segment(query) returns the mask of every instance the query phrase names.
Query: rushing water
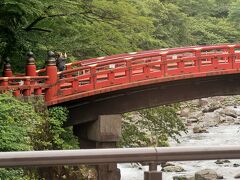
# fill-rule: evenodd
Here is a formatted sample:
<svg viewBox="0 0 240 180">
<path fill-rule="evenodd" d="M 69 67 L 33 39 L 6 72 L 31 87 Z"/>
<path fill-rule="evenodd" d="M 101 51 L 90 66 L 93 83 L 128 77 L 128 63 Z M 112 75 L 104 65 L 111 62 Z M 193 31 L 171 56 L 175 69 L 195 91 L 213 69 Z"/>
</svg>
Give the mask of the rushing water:
<svg viewBox="0 0 240 180">
<path fill-rule="evenodd" d="M 179 144 L 171 142 L 171 146 L 207 146 L 236 145 L 240 145 L 240 125 L 232 125 L 224 126 L 222 125 L 218 127 L 213 127 L 208 129 L 209 133 L 197 134 L 190 133 L 183 135 L 180 139 L 181 143 Z M 240 164 L 240 160 L 230 160 L 230 163 L 216 164 L 214 159 L 214 161 L 202 161 L 180 162 L 174 162 L 174 164 L 179 165 L 185 169 L 185 172 L 177 173 L 163 173 L 163 180 L 172 180 L 172 177 L 176 175 L 191 175 L 193 176 L 195 172 L 204 169 L 209 168 L 215 170 L 220 174 L 224 176 L 224 179 L 228 180 L 232 180 L 236 174 L 240 173 L 240 167 L 234 167 L 234 164 Z M 120 165 L 122 180 L 143 180 L 144 171 L 148 169 L 147 167 L 143 167 L 140 170 L 138 167 L 134 167 L 130 164 L 122 164 Z"/>
</svg>

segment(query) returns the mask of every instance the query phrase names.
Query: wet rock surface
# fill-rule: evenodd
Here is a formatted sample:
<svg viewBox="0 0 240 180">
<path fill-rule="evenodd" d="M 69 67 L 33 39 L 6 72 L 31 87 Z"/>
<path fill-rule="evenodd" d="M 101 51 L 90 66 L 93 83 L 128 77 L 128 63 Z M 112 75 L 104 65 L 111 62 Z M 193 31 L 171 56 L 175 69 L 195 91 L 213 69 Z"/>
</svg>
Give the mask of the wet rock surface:
<svg viewBox="0 0 240 180">
<path fill-rule="evenodd" d="M 211 169 L 206 169 L 199 171 L 195 173 L 195 180 L 212 180 L 223 179 L 223 176 L 217 174 L 217 172 Z"/>
<path fill-rule="evenodd" d="M 174 141 L 170 142 L 171 146 L 208 146 L 231 145 L 240 145 L 240 96 L 235 96 L 233 97 L 223 97 L 205 98 L 197 100 L 181 103 L 181 108 L 178 113 L 179 117 L 184 121 L 188 129 L 188 133 L 183 135 L 180 139 L 181 143 L 179 144 Z M 168 162 L 174 165 L 182 167 L 185 171 L 181 172 L 163 172 L 163 179 L 170 180 L 174 179 L 175 180 L 196 180 L 195 174 L 203 169 L 208 168 L 215 172 L 213 178 L 218 179 L 222 178 L 227 180 L 236 179 L 240 179 L 240 160 L 227 160 L 223 159 L 221 160 L 205 161 L 183 162 Z M 121 179 L 123 180 L 138 180 L 143 178 L 141 173 L 135 177 L 127 175 Z M 144 166 L 143 171 L 144 171 L 144 167 L 147 171 L 148 168 Z"/>
<path fill-rule="evenodd" d="M 181 172 L 185 171 L 184 168 L 180 167 L 182 166 L 174 165 L 170 165 L 172 166 L 167 166 L 162 168 L 162 171 L 165 172 Z"/>
</svg>

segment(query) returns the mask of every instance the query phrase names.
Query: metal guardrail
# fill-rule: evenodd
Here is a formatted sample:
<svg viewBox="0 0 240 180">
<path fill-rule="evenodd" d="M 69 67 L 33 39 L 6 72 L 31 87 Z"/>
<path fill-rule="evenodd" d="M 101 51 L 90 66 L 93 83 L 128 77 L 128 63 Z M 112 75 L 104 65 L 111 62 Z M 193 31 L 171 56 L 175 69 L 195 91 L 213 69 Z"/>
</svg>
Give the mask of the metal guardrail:
<svg viewBox="0 0 240 180">
<path fill-rule="evenodd" d="M 210 147 L 163 147 L 141 148 L 130 148 L 108 149 L 98 149 L 76 150 L 68 150 L 46 151 L 36 151 L 14 152 L 0 152 L 0 167 L 8 167 L 31 166 L 45 166 L 66 165 L 89 164 L 96 165 L 96 164 L 119 163 L 144 162 L 152 163 L 156 163 L 168 161 L 185 161 L 204 160 L 227 159 L 240 159 L 240 146 L 214 146 Z"/>
</svg>

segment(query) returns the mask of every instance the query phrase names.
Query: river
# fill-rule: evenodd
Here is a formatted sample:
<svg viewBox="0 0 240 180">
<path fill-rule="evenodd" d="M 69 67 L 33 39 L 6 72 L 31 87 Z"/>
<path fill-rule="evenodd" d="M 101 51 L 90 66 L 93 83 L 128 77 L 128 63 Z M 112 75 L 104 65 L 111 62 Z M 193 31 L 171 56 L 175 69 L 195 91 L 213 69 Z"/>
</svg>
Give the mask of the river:
<svg viewBox="0 0 240 180">
<path fill-rule="evenodd" d="M 240 145 L 240 125 L 221 125 L 217 127 L 211 127 L 208 129 L 209 133 L 195 134 L 190 132 L 183 135 L 180 139 L 181 142 L 178 144 L 174 142 L 170 142 L 171 146 L 205 146 L 236 145 Z M 216 164 L 214 159 L 214 161 L 202 161 L 180 162 L 174 162 L 174 164 L 179 165 L 185 169 L 185 172 L 177 173 L 173 173 L 163 172 L 163 180 L 172 180 L 172 177 L 176 175 L 188 175 L 193 176 L 195 172 L 204 169 L 209 168 L 214 170 L 218 172 L 218 174 L 223 175 L 225 180 L 233 180 L 236 174 L 240 173 L 240 167 L 234 167 L 234 164 L 240 165 L 240 160 L 230 160 L 230 163 Z M 149 168 L 146 166 L 142 166 L 141 169 L 130 164 L 120 164 L 119 167 L 121 170 L 121 180 L 143 180 L 144 171 Z M 161 167 L 158 167 L 160 171 Z"/>
</svg>

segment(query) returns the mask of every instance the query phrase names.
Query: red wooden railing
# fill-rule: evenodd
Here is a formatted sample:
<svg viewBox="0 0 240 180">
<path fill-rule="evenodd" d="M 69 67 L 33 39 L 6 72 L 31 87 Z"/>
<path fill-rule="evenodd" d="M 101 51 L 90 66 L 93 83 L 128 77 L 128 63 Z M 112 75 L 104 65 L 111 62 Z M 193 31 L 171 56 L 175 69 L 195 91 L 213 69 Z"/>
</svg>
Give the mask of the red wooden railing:
<svg viewBox="0 0 240 180">
<path fill-rule="evenodd" d="M 70 63 L 66 65 L 66 70 L 58 73 L 55 64 L 53 54 L 49 54 L 49 62 L 45 69 L 35 70 L 35 66 L 32 62 L 27 64 L 26 73 L 32 76 L 22 77 L 0 78 L 0 91 L 12 90 L 14 95 L 21 96 L 38 95 L 42 93 L 45 94 L 45 98 L 47 105 L 52 105 L 71 100 L 84 97 L 112 91 L 150 84 L 183 79 L 220 75 L 221 74 L 230 74 L 239 73 L 240 63 L 240 44 L 223 44 L 225 45 L 205 46 L 197 46 L 181 48 L 162 49 L 149 51 L 144 51 L 133 53 L 123 54 L 91 59 Z M 8 73 L 10 68 L 7 65 L 4 71 L 5 76 L 12 76 L 12 72 Z M 59 76 L 65 76 L 61 80 Z"/>
</svg>

